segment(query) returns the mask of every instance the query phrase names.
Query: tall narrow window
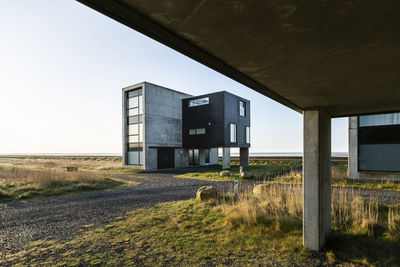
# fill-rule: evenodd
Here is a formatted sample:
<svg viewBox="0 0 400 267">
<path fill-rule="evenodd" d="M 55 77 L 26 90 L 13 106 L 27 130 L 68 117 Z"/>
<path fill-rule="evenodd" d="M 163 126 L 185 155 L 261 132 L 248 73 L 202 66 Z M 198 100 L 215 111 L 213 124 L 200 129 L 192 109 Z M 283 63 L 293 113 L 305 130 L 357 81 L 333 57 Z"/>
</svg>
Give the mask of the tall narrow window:
<svg viewBox="0 0 400 267">
<path fill-rule="evenodd" d="M 245 102 L 240 100 L 239 103 L 239 110 L 240 116 L 246 117 L 244 116 L 246 116 L 246 104 Z"/>
<path fill-rule="evenodd" d="M 246 127 L 246 136 L 245 134 L 246 138 L 246 143 L 249 144 L 250 144 L 250 127 Z"/>
<path fill-rule="evenodd" d="M 232 143 L 236 143 L 237 139 L 237 134 L 236 130 L 237 132 L 236 124 L 231 123 L 230 126 L 230 142 Z"/>
<path fill-rule="evenodd" d="M 126 109 L 127 123 L 126 128 L 127 126 L 127 164 L 136 165 L 143 165 L 143 155 L 142 150 L 143 144 L 143 98 L 141 89 L 135 89 L 126 93 L 127 99 L 127 105 Z"/>
</svg>

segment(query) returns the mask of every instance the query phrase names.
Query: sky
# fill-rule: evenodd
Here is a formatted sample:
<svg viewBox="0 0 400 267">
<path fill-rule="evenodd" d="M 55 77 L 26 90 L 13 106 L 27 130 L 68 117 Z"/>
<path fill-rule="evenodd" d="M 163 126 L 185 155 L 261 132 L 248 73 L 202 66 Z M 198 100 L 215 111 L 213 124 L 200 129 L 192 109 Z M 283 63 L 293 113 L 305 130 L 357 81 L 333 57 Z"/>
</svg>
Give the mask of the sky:
<svg viewBox="0 0 400 267">
<path fill-rule="evenodd" d="M 244 86 L 149 38 L 73 0 L 1 0 L 0 23 L 0 153 L 122 153 L 121 88 L 146 81 L 176 90 L 196 95 L 225 90 L 251 100 L 251 152 L 302 152 L 302 115 Z M 348 152 L 347 118 L 332 119 L 332 152 Z"/>
</svg>

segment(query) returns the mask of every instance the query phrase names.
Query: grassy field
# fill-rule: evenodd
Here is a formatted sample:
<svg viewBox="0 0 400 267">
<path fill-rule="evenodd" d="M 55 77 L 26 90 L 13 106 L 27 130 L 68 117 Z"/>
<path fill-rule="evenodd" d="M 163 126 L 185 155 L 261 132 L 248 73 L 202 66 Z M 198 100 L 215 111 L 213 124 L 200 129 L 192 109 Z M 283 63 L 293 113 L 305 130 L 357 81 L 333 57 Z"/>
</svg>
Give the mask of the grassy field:
<svg viewBox="0 0 400 267">
<path fill-rule="evenodd" d="M 244 168 L 244 171 L 252 173 L 253 177 L 251 179 L 270 181 L 274 183 L 297 184 L 302 184 L 302 179 L 301 162 L 287 161 L 252 161 L 249 166 Z M 400 191 L 400 182 L 389 180 L 374 181 L 370 180 L 357 181 L 348 179 L 347 167 L 347 163 L 333 162 L 332 165 L 332 185 L 338 187 L 353 187 L 371 189 L 391 190 Z M 177 175 L 176 177 L 181 178 L 196 179 L 212 181 L 240 180 L 244 180 L 239 174 L 239 169 L 238 162 L 233 162 L 230 176 L 221 176 L 220 174 L 221 170 L 213 170 L 201 172 L 196 172 Z"/>
<path fill-rule="evenodd" d="M 249 172 L 253 175 L 252 179 L 268 180 L 276 176 L 290 173 L 294 170 L 301 168 L 301 162 L 287 161 L 251 161 L 249 167 L 244 167 L 244 171 Z M 181 178 L 196 179 L 214 181 L 239 180 L 244 180 L 240 177 L 239 168 L 239 162 L 232 162 L 231 165 L 232 166 L 230 170 L 231 174 L 230 176 L 220 176 L 221 170 L 213 170 L 201 172 L 186 173 L 186 174 L 179 175 L 175 176 Z"/>
<path fill-rule="evenodd" d="M 68 194 L 71 193 L 77 193 L 119 187 L 135 183 L 115 178 L 111 174 L 121 172 L 121 164 L 119 159 L 107 158 L 95 158 L 95 160 L 88 158 L 4 158 L 0 158 L 0 203 L 6 203 L 16 201 Z M 69 172 L 65 171 L 67 166 L 72 166 L 78 168 L 77 171 Z"/>
<path fill-rule="evenodd" d="M 250 192 L 242 192 L 236 203 L 229 194 L 217 201 L 209 202 L 200 202 L 192 200 L 164 203 L 151 208 L 139 209 L 129 213 L 126 217 L 104 227 L 87 231 L 83 226 L 80 234 L 70 241 L 64 242 L 53 240 L 45 240 L 32 243 L 27 250 L 7 256 L 3 263 L 0 259 L 0 264 L 39 266 L 56 266 L 60 265 L 77 266 L 95 265 L 174 266 L 200 265 L 235 266 L 257 266 L 261 265 L 282 266 L 327 266 L 331 265 L 354 266 L 398 266 L 400 258 L 400 206 L 388 206 L 375 203 L 366 203 L 355 195 L 351 196 L 339 192 L 333 199 L 332 210 L 333 227 L 334 231 L 332 237 L 324 251 L 319 254 L 312 254 L 302 248 L 302 200 L 300 186 L 294 186 L 287 188 L 273 185 L 262 197 L 256 197 Z"/>
</svg>

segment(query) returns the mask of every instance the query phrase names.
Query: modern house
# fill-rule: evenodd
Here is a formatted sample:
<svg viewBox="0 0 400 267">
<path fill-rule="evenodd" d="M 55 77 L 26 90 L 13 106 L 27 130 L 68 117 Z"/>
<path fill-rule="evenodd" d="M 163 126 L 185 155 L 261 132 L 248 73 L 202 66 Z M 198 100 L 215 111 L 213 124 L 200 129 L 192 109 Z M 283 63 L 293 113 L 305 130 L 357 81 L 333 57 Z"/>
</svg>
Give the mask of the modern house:
<svg viewBox="0 0 400 267">
<path fill-rule="evenodd" d="M 201 165 L 218 165 L 218 147 L 223 149 L 223 168 L 230 168 L 230 147 L 240 147 L 240 158 L 242 166 L 247 166 L 249 159 L 250 135 L 250 102 L 245 99 L 224 91 L 195 97 L 187 94 L 146 82 L 142 82 L 122 89 L 123 123 L 123 161 L 124 167 L 140 168 L 147 171 L 169 168 L 178 168 Z"/>
<path fill-rule="evenodd" d="M 388 113 L 390 114 L 367 115 L 349 118 L 349 178 L 354 179 L 385 179 L 400 180 L 400 113 Z"/>
</svg>

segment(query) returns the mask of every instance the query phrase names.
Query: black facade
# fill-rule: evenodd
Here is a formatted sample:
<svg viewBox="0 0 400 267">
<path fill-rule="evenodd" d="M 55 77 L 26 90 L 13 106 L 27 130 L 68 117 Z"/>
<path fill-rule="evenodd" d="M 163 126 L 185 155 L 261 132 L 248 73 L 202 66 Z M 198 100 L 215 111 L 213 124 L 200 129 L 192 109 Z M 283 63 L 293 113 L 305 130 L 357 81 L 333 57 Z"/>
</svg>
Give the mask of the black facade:
<svg viewBox="0 0 400 267">
<path fill-rule="evenodd" d="M 184 148 L 240 147 L 245 148 L 250 147 L 250 102 L 247 100 L 222 90 L 222 92 L 220 92 L 188 98 L 182 100 L 182 139 Z"/>
<path fill-rule="evenodd" d="M 358 171 L 381 172 L 400 172 L 400 121 L 396 118 L 399 114 L 382 114 L 384 115 L 358 116 Z M 365 124 L 365 122 L 361 123 L 364 118 L 374 118 Z"/>
</svg>

